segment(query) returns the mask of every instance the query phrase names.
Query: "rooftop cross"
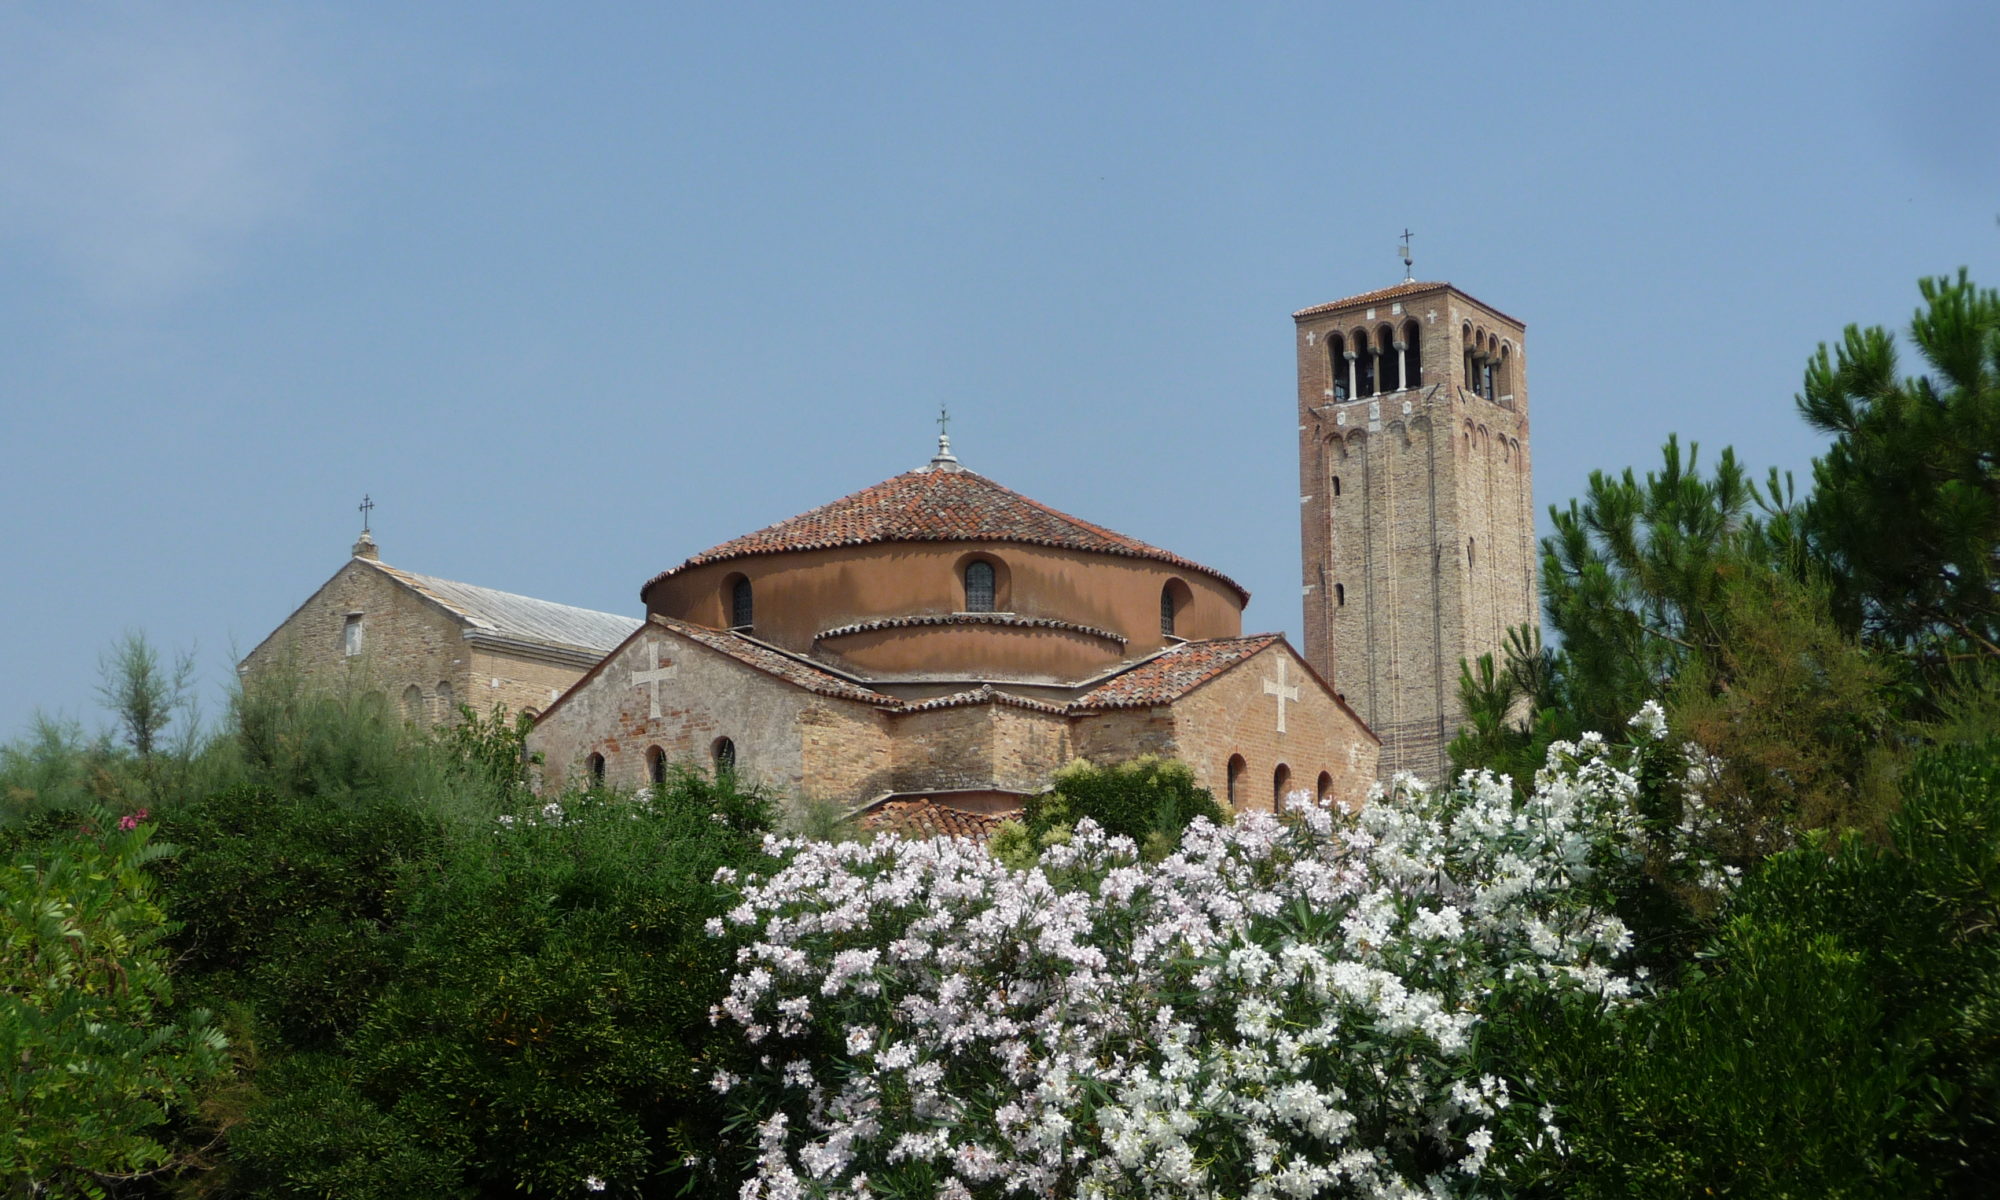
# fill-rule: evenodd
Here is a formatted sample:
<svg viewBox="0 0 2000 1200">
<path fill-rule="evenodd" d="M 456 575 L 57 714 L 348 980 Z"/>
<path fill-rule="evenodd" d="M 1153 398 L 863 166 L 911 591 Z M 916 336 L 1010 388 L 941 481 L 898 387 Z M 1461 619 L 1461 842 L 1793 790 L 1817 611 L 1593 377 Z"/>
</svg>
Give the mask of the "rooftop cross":
<svg viewBox="0 0 2000 1200">
<path fill-rule="evenodd" d="M 1412 234 L 1406 227 L 1401 236 L 1400 253 L 1405 269 L 1405 283 L 1414 282 L 1414 276 L 1412 272 L 1413 261 L 1409 245 Z"/>
<path fill-rule="evenodd" d="M 358 508 L 363 517 L 364 525 L 362 533 L 370 533 L 370 515 L 375 504 L 366 493 L 363 500 Z"/>
<path fill-rule="evenodd" d="M 940 429 L 938 441 L 938 452 L 931 461 L 931 466 L 957 468 L 957 460 L 951 452 L 947 429 L 949 420 L 948 409 L 941 404 L 939 417 L 937 419 Z"/>
</svg>

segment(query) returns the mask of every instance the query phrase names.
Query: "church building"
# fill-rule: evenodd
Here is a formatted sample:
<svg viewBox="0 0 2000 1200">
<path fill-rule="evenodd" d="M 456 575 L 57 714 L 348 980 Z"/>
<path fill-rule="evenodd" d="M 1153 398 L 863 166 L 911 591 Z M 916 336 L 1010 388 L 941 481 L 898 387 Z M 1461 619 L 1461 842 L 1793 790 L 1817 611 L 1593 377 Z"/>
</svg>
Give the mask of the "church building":
<svg viewBox="0 0 2000 1200">
<path fill-rule="evenodd" d="M 1300 789 L 1357 805 L 1375 778 L 1379 743 L 1364 723 L 1280 634 L 1243 635 L 1240 619 L 1249 594 L 1221 572 L 1033 501 L 959 464 L 944 437 L 929 464 L 703 552 L 651 578 L 641 589 L 647 620 L 539 717 L 528 744 L 543 756 L 546 786 L 595 780 L 637 788 L 688 762 L 787 792 L 848 802 L 873 815 L 921 816 L 932 828 L 977 827 L 1045 787 L 1054 771 L 1077 757 L 1108 763 L 1151 753 L 1185 760 L 1203 786 L 1235 807 L 1271 808 L 1277 797 Z"/>
</svg>

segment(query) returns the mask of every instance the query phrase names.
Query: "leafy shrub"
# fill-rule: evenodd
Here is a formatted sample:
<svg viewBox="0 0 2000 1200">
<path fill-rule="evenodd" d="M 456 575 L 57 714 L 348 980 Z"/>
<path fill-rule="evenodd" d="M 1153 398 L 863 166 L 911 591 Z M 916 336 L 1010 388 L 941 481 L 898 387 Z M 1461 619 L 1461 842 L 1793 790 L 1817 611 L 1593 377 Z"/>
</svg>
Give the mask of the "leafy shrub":
<svg viewBox="0 0 2000 1200">
<path fill-rule="evenodd" d="M 154 827 L 136 816 L 117 818 L 100 812 L 89 828 L 16 855 L 0 872 L 0 1061 L 8 1064 L 0 1094 L 0 1182 L 34 1196 L 101 1195 L 104 1184 L 163 1165 L 173 1157 L 162 1127 L 176 1113 L 190 1108 L 200 1087 L 228 1071 L 227 1045 L 204 1011 L 173 1012 L 163 936 L 168 927 L 144 867 L 170 851 L 150 843 Z"/>
<path fill-rule="evenodd" d="M 1050 790 L 1027 800 L 1022 824 L 1038 846 L 1060 838 L 1062 831 L 1087 818 L 1111 835 L 1130 838 L 1158 857 L 1168 852 L 1195 818 L 1204 817 L 1217 825 L 1226 824 L 1230 816 L 1196 780 L 1186 763 L 1149 755 L 1127 762 L 1105 765 L 1077 759 L 1056 773 Z"/>
<path fill-rule="evenodd" d="M 670 1194 L 700 1171 L 719 1135 L 719 1118 L 705 1078 L 737 1052 L 708 1021 L 733 951 L 705 935 L 705 922 L 732 901 L 715 871 L 750 863 L 771 817 L 766 801 L 687 772 L 636 798 L 595 791 L 453 830 L 447 849 L 432 860 L 409 862 L 400 890 L 400 959 L 339 1048 L 339 1059 L 296 1079 L 307 1092 L 284 1095 L 254 1114 L 235 1147 L 237 1177 L 250 1192 L 390 1197 L 414 1194 L 412 1147 L 435 1147 L 454 1164 L 448 1185 L 427 1174 L 423 1194 L 578 1193 L 592 1177 L 627 1194 Z M 320 1103 L 352 1114 L 346 1130 L 316 1129 L 306 1117 Z M 390 1164 L 375 1174 L 346 1161 L 370 1153 Z"/>
</svg>

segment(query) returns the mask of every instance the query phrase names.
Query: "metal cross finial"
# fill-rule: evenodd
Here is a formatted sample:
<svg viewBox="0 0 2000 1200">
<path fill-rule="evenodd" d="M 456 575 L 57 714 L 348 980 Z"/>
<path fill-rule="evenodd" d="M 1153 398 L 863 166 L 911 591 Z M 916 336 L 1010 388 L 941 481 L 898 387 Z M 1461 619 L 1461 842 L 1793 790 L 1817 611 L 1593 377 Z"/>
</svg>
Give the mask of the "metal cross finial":
<svg viewBox="0 0 2000 1200">
<path fill-rule="evenodd" d="M 940 405 L 940 414 L 937 420 L 940 427 L 940 437 L 948 435 L 948 425 L 949 419 L 947 406 Z"/>
<path fill-rule="evenodd" d="M 1401 236 L 1400 254 L 1405 268 L 1406 277 L 1404 282 L 1414 282 L 1412 271 L 1413 260 L 1410 249 L 1410 240 L 1413 234 L 1406 227 Z"/>
<path fill-rule="evenodd" d="M 370 533 L 370 514 L 375 505 L 371 498 L 365 493 L 364 498 L 357 509 L 363 514 L 364 524 L 363 533 Z"/>
</svg>

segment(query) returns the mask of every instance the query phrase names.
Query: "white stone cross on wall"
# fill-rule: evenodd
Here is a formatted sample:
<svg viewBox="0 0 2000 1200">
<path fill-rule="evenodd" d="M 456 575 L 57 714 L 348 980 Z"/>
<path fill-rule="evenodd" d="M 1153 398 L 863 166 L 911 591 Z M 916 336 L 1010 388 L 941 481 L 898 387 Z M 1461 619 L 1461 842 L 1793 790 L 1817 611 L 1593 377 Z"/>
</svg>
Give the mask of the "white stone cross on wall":
<svg viewBox="0 0 2000 1200">
<path fill-rule="evenodd" d="M 659 685 L 662 681 L 671 680 L 676 677 L 677 667 L 671 662 L 665 662 L 653 669 L 632 671 L 631 686 L 637 687 L 650 685 L 650 718 L 658 720 L 661 716 L 659 693 Z"/>
<path fill-rule="evenodd" d="M 1263 681 L 1263 692 L 1277 698 L 1277 715 L 1276 732 L 1282 734 L 1286 732 L 1286 702 L 1299 702 L 1301 690 L 1295 685 L 1287 686 L 1288 659 L 1280 655 L 1278 662 L 1278 677 L 1276 681 L 1267 679 Z"/>
</svg>

